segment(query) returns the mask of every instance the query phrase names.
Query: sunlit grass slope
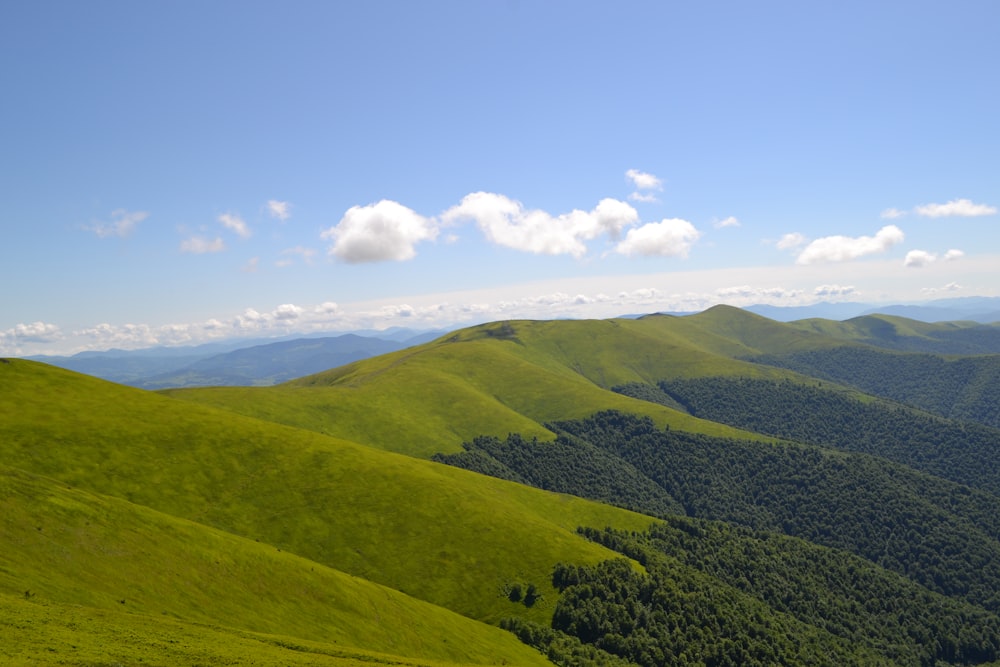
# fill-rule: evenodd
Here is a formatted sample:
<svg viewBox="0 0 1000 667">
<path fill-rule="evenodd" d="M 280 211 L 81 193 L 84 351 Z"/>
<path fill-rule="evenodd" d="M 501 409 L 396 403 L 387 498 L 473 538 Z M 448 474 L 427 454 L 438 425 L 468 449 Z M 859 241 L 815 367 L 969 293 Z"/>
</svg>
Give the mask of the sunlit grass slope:
<svg viewBox="0 0 1000 667">
<path fill-rule="evenodd" d="M 792 372 L 760 367 L 725 356 L 719 351 L 751 353 L 755 351 L 737 342 L 711 335 L 685 318 L 656 317 L 637 320 L 499 322 L 458 331 L 426 345 L 362 361 L 271 388 L 213 388 L 170 391 L 169 395 L 420 457 L 459 450 L 461 443 L 479 435 L 505 436 L 512 431 L 545 439 L 553 437 L 543 424 L 557 420 L 583 418 L 610 408 L 649 416 L 662 426 L 720 436 L 758 437 L 655 404 L 630 398 L 611 391 L 614 386 L 630 382 L 654 383 L 665 378 L 725 374 L 791 376 Z M 808 335 L 792 330 L 791 336 Z"/>
<path fill-rule="evenodd" d="M 122 617 L 115 622 L 147 627 L 171 619 L 313 640 L 333 647 L 359 649 L 375 647 L 384 653 L 461 663 L 493 664 L 497 657 L 528 663 L 541 661 L 506 632 L 386 588 L 263 544 L 123 501 L 78 490 L 20 471 L 0 467 L 0 530 L 5 548 L 0 553 L 0 593 L 30 601 L 73 605 L 146 615 L 146 620 Z"/>
<path fill-rule="evenodd" d="M 109 665 L 217 665 L 271 667 L 321 666 L 336 667 L 377 667 L 382 664 L 403 667 L 458 667 L 467 663 L 443 662 L 391 655 L 298 638 L 264 634 L 121 611 L 39 601 L 0 593 L 0 665 Z M 536 664 L 538 659 L 527 653 L 524 664 Z"/>
<path fill-rule="evenodd" d="M 447 467 L 106 382 L 32 362 L 13 360 L 0 364 L 0 456 L 5 465 L 53 478 L 67 485 L 118 498 L 239 535 L 370 580 L 488 623 L 513 614 L 545 622 L 551 613 L 551 568 L 556 561 L 596 562 L 612 554 L 574 534 L 578 525 L 642 529 L 651 519 L 578 498 L 556 495 Z M 548 597 L 530 609 L 505 599 L 502 588 L 513 582 L 533 583 Z"/>
</svg>

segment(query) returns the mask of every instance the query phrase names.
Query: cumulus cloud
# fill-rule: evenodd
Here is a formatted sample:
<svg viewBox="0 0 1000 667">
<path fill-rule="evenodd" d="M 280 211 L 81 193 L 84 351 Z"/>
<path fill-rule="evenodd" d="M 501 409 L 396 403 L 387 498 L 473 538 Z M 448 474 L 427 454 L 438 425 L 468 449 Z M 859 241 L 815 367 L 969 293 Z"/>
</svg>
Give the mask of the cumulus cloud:
<svg viewBox="0 0 1000 667">
<path fill-rule="evenodd" d="M 626 171 L 626 178 L 632 182 L 633 186 L 639 190 L 658 190 L 662 189 L 662 180 L 652 174 L 640 171 L 636 169 L 630 169 Z"/>
<path fill-rule="evenodd" d="M 904 240 L 904 233 L 894 225 L 883 226 L 874 236 L 848 237 L 839 235 L 826 237 L 814 240 L 799 254 L 796 263 L 802 265 L 826 262 L 842 262 L 856 259 L 867 255 L 881 253 Z"/>
<path fill-rule="evenodd" d="M 272 316 L 275 320 L 282 321 L 297 320 L 304 311 L 304 309 L 293 304 L 281 304 L 273 311 Z"/>
<path fill-rule="evenodd" d="M 638 255 L 643 256 L 675 256 L 686 257 L 692 245 L 699 237 L 700 233 L 690 222 L 678 218 L 674 218 L 655 223 L 648 223 L 640 227 L 629 230 L 624 240 L 616 246 L 616 252 L 628 256 Z"/>
<path fill-rule="evenodd" d="M 214 239 L 209 239 L 199 236 L 195 236 L 181 242 L 180 247 L 180 251 L 185 253 L 198 254 L 215 253 L 225 250 L 225 244 L 221 237 L 217 237 Z"/>
<path fill-rule="evenodd" d="M 943 204 L 932 203 L 915 207 L 914 211 L 920 216 L 936 218 L 941 217 L 974 217 L 992 215 L 997 213 L 997 207 L 981 204 L 976 204 L 968 199 L 956 199 Z"/>
<path fill-rule="evenodd" d="M 931 264 L 936 260 L 936 256 L 932 253 L 922 250 L 911 250 L 906 255 L 904 261 L 904 266 L 912 268 L 919 268 Z"/>
<path fill-rule="evenodd" d="M 776 246 L 780 250 L 793 249 L 799 247 L 805 244 L 808 239 L 799 232 L 785 234 L 777 241 Z"/>
<path fill-rule="evenodd" d="M 952 261 L 957 260 L 962 258 L 965 254 L 962 250 L 956 249 L 950 249 L 944 254 L 943 259 L 946 261 Z"/>
<path fill-rule="evenodd" d="M 930 287 L 921 289 L 922 293 L 930 295 L 941 293 L 955 292 L 963 289 L 965 287 L 955 282 L 951 282 L 942 287 Z"/>
<path fill-rule="evenodd" d="M 791 290 L 780 287 L 755 287 L 747 285 L 742 285 L 716 289 L 715 294 L 719 299 L 734 300 L 744 304 L 758 303 L 764 301 L 771 301 L 797 297 L 801 294 L 801 290 Z"/>
<path fill-rule="evenodd" d="M 315 312 L 318 314 L 336 314 L 340 309 L 339 304 L 331 301 L 327 301 L 322 303 L 315 307 Z"/>
<path fill-rule="evenodd" d="M 149 214 L 143 211 L 130 212 L 124 209 L 117 209 L 111 213 L 111 220 L 106 222 L 97 222 L 85 229 L 94 232 L 97 236 L 102 238 L 114 236 L 121 237 L 126 237 L 134 230 L 135 226 L 147 218 Z"/>
<path fill-rule="evenodd" d="M 635 190 L 629 197 L 630 200 L 641 202 L 656 202 L 657 199 L 653 192 L 662 190 L 662 182 L 659 178 L 652 174 L 640 171 L 636 169 L 630 169 L 626 171 L 626 177 L 632 184 Z"/>
<path fill-rule="evenodd" d="M 608 198 L 600 201 L 591 212 L 576 210 L 555 217 L 542 210 L 526 210 L 521 203 L 502 195 L 478 191 L 464 197 L 460 204 L 447 210 L 442 216 L 444 223 L 451 224 L 466 220 L 473 220 L 489 241 L 507 247 L 538 254 L 568 254 L 578 258 L 585 254 L 587 249 L 584 242 L 605 233 L 613 239 L 618 238 L 624 228 L 638 221 L 638 212 L 627 203 Z"/>
<path fill-rule="evenodd" d="M 814 295 L 818 297 L 828 298 L 831 297 L 841 297 L 855 294 L 857 291 L 854 286 L 844 286 L 833 284 L 829 285 L 820 285 L 813 290 Z"/>
<path fill-rule="evenodd" d="M 102 323 L 95 326 L 74 332 L 75 335 L 86 337 L 100 342 L 102 346 L 121 347 L 125 348 L 155 345 L 161 341 L 151 326 L 144 324 L 132 324 L 114 325 L 107 323 Z"/>
<path fill-rule="evenodd" d="M 741 223 L 735 216 L 730 216 L 714 223 L 714 227 L 718 228 L 739 227 Z"/>
<path fill-rule="evenodd" d="M 414 247 L 419 242 L 435 239 L 439 231 L 434 220 L 419 215 L 412 210 L 394 201 L 382 200 L 375 204 L 366 206 L 354 206 L 346 212 L 338 224 L 321 233 L 321 239 L 333 241 L 328 253 L 348 263 L 409 260 L 417 254 Z"/>
<path fill-rule="evenodd" d="M 20 323 L 0 334 L 2 338 L 13 343 L 46 343 L 61 339 L 62 335 L 60 328 L 57 325 L 40 321 L 30 323 Z"/>
<path fill-rule="evenodd" d="M 290 214 L 291 204 L 286 201 L 273 200 L 268 200 L 266 205 L 269 215 L 283 223 L 290 218 Z"/>
<path fill-rule="evenodd" d="M 247 224 L 242 218 L 237 215 L 229 213 L 225 213 L 218 216 L 218 221 L 226 228 L 234 232 L 241 238 L 245 239 L 250 237 L 252 233 Z"/>
<path fill-rule="evenodd" d="M 881 212 L 880 217 L 883 219 L 897 219 L 905 216 L 906 212 L 896 208 L 887 208 Z"/>
</svg>

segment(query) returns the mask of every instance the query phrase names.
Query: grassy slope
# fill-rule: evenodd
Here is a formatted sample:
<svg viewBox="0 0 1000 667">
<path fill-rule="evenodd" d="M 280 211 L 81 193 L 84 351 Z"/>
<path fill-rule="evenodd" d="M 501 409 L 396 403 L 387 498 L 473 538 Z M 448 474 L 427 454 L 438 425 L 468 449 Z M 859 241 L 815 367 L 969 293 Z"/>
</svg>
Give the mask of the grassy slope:
<svg viewBox="0 0 1000 667">
<path fill-rule="evenodd" d="M 503 631 L 261 543 L 242 538 L 119 500 L 65 487 L 51 480 L 0 466 L 0 531 L 6 548 L 0 555 L 0 592 L 27 600 L 146 615 L 145 621 L 123 616 L 116 622 L 148 625 L 172 619 L 319 641 L 333 649 L 378 647 L 380 651 L 408 657 L 462 663 L 491 664 L 499 656 L 520 662 L 543 662 Z"/>
<path fill-rule="evenodd" d="M 0 362 L 0 453 L 6 465 L 40 474 L 83 489 L 120 498 L 267 543 L 306 558 L 388 586 L 474 618 L 492 622 L 514 613 L 544 622 L 551 612 L 546 600 L 531 609 L 508 602 L 500 591 L 510 581 L 532 582 L 552 598 L 548 578 L 555 561 L 594 562 L 609 557 L 609 552 L 578 537 L 574 531 L 580 525 L 642 529 L 650 519 L 575 498 L 550 494 L 454 469 L 109 383 L 27 361 Z"/>
<path fill-rule="evenodd" d="M 944 322 L 928 323 L 897 316 L 878 314 L 853 318 L 842 322 L 815 318 L 788 323 L 799 330 L 817 333 L 846 342 L 861 343 L 889 349 L 904 351 L 959 354 L 984 354 L 997 352 L 998 325 L 985 325 L 972 321 Z"/>
<path fill-rule="evenodd" d="M 376 667 L 381 664 L 402 667 L 458 667 L 461 663 L 435 661 L 389 655 L 285 636 L 263 634 L 126 612 L 38 601 L 0 594 L 0 663 L 7 665 L 164 665 L 246 665 L 283 667 L 306 666 L 355 667 Z M 525 655 L 525 664 L 534 664 L 532 655 Z"/>
<path fill-rule="evenodd" d="M 651 382 L 681 374 L 730 374 L 786 376 L 791 372 L 764 368 L 722 356 L 719 351 L 751 353 L 749 349 L 730 340 L 709 334 L 685 318 L 660 317 L 641 320 L 574 321 L 497 323 L 469 328 L 419 347 L 363 361 L 278 386 L 266 388 L 214 388 L 170 391 L 169 395 L 416 456 L 428 457 L 434 453 L 459 451 L 461 443 L 481 434 L 505 437 L 510 431 L 546 439 L 553 436 L 542 424 L 555 420 L 583 418 L 603 409 L 614 409 L 651 416 L 658 425 L 719 436 L 756 437 L 750 434 L 612 392 L 610 387 L 627 382 Z"/>
</svg>

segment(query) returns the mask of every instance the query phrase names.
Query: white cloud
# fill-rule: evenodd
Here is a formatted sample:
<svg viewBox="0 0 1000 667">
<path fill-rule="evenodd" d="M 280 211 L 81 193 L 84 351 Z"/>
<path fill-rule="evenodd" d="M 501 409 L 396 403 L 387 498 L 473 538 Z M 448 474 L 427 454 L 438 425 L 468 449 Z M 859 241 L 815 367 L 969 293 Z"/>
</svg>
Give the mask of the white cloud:
<svg viewBox="0 0 1000 667">
<path fill-rule="evenodd" d="M 921 216 L 937 218 L 938 217 L 976 217 L 996 214 L 998 209 L 995 207 L 983 204 L 976 204 L 968 199 L 956 199 L 943 204 L 932 203 L 915 207 L 914 211 Z"/>
<path fill-rule="evenodd" d="M 129 348 L 155 345 L 159 343 L 160 339 L 148 324 L 133 324 L 113 325 L 106 323 L 102 323 L 93 327 L 74 332 L 75 335 L 87 337 L 100 342 L 102 347 L 116 347 Z"/>
<path fill-rule="evenodd" d="M 635 191 L 629 195 L 629 199 L 637 202 L 650 203 L 659 201 L 652 191 L 658 191 L 662 190 L 662 182 L 659 178 L 652 174 L 633 169 L 626 170 L 626 177 L 633 185 Z"/>
<path fill-rule="evenodd" d="M 700 232 L 688 221 L 676 218 L 674 219 L 665 219 L 657 223 L 648 223 L 638 228 L 630 229 L 624 240 L 616 246 L 616 252 L 628 256 L 638 255 L 643 256 L 675 256 L 686 257 L 692 245 L 700 237 Z"/>
<path fill-rule="evenodd" d="M 957 260 L 963 258 L 965 254 L 962 250 L 956 249 L 950 249 L 944 254 L 943 259 L 946 261 L 952 261 Z"/>
<path fill-rule="evenodd" d="M 220 236 L 212 240 L 199 236 L 195 236 L 181 242 L 180 247 L 181 252 L 196 254 L 215 253 L 225 250 L 225 244 Z"/>
<path fill-rule="evenodd" d="M 799 232 L 785 234 L 776 242 L 776 247 L 781 250 L 792 249 L 799 247 L 807 243 L 807 238 Z"/>
<path fill-rule="evenodd" d="M 713 226 L 717 228 L 739 227 L 741 224 L 739 220 L 734 216 L 730 216 L 722 220 L 715 222 Z"/>
<path fill-rule="evenodd" d="M 336 314 L 340 309 L 339 305 L 336 302 L 328 301 L 322 303 L 315 307 L 315 312 L 318 314 Z"/>
<path fill-rule="evenodd" d="M 888 225 L 880 229 L 873 237 L 863 236 L 854 238 L 839 235 L 826 237 L 814 240 L 799 254 L 796 263 L 802 265 L 824 262 L 840 262 L 852 260 L 868 255 L 884 252 L 904 240 L 904 233 L 894 225 Z"/>
<path fill-rule="evenodd" d="M 729 301 L 736 300 L 742 305 L 750 305 L 763 302 L 780 301 L 785 299 L 797 297 L 802 294 L 801 290 L 791 290 L 780 287 L 765 288 L 746 285 L 718 288 L 714 293 L 718 298 Z"/>
<path fill-rule="evenodd" d="M 856 294 L 858 290 L 853 286 L 844 286 L 833 284 L 827 285 L 820 285 L 813 290 L 814 295 L 818 297 L 841 297 Z"/>
<path fill-rule="evenodd" d="M 266 207 L 271 217 L 276 219 L 283 223 L 290 218 L 290 214 L 291 204 L 286 201 L 272 200 L 267 201 Z"/>
<path fill-rule="evenodd" d="M 442 216 L 444 223 L 453 224 L 463 220 L 474 220 L 488 240 L 503 246 L 538 254 L 568 254 L 578 258 L 584 255 L 587 249 L 583 242 L 594 238 L 603 232 L 613 239 L 617 239 L 622 230 L 638 221 L 638 212 L 627 203 L 608 198 L 600 201 L 595 209 L 589 212 L 577 210 L 554 217 L 543 210 L 525 210 L 521 203 L 502 195 L 478 191 L 464 197 L 460 204 L 447 210 Z"/>
<path fill-rule="evenodd" d="M 107 222 L 97 222 L 85 229 L 93 232 L 99 237 L 103 238 L 112 236 L 123 237 L 127 236 L 132 232 L 136 225 L 146 219 L 149 214 L 143 211 L 130 212 L 124 209 L 117 209 L 111 213 L 111 220 Z"/>
<path fill-rule="evenodd" d="M 906 255 L 904 261 L 904 266 L 914 268 L 918 268 L 929 265 L 936 260 L 936 256 L 932 253 L 921 250 L 911 250 Z"/>
<path fill-rule="evenodd" d="M 414 247 L 418 242 L 435 239 L 439 231 L 434 220 L 419 215 L 412 210 L 394 201 L 383 200 L 373 205 L 351 207 L 337 225 L 326 230 L 321 235 L 321 239 L 334 241 L 328 253 L 348 263 L 358 263 L 384 261 L 401 261 L 413 258 L 416 253 Z"/>
<path fill-rule="evenodd" d="M 894 208 L 887 208 L 881 212 L 880 217 L 883 219 L 897 219 L 905 216 L 907 212 Z"/>
<path fill-rule="evenodd" d="M 652 174 L 640 171 L 636 169 L 630 169 L 626 171 L 626 178 L 632 182 L 633 186 L 638 190 L 662 190 L 662 180 Z"/>
<path fill-rule="evenodd" d="M 304 311 L 304 309 L 293 304 L 281 304 L 273 311 L 272 316 L 275 320 L 282 321 L 294 320 L 299 318 Z"/>
<path fill-rule="evenodd" d="M 944 293 L 960 291 L 965 287 L 955 282 L 951 282 L 942 287 L 930 287 L 921 289 L 922 294 L 932 295 L 944 292 Z"/>
<path fill-rule="evenodd" d="M 252 233 L 247 224 L 242 218 L 237 215 L 229 213 L 225 213 L 218 216 L 218 221 L 226 228 L 234 232 L 241 238 L 245 239 L 250 237 Z"/>
<path fill-rule="evenodd" d="M 40 343 L 49 343 L 63 338 L 60 327 L 54 324 L 37 321 L 32 323 L 19 323 L 6 331 L 0 332 L 0 338 L 7 344 Z"/>
</svg>

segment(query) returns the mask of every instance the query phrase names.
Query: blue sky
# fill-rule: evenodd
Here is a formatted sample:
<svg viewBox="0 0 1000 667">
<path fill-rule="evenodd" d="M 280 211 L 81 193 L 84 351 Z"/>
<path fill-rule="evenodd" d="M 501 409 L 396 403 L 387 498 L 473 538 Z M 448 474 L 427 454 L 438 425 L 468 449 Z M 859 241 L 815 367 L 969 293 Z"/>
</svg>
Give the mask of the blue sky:
<svg viewBox="0 0 1000 667">
<path fill-rule="evenodd" d="M 9 355 L 199 343 L 220 338 L 402 326 L 430 329 L 505 318 L 598 317 L 665 310 L 699 310 L 715 303 L 797 305 L 821 301 L 904 302 L 951 296 L 1000 295 L 1000 75 L 1000 3 L 992 2 L 304 2 L 39 2 L 0 5 L 0 83 L 5 91 L 0 136 L 0 218 L 5 233 L 0 320 L 0 353 Z"/>
</svg>

